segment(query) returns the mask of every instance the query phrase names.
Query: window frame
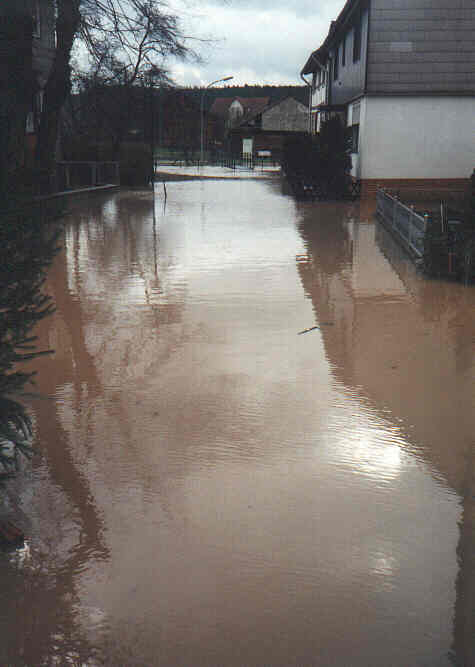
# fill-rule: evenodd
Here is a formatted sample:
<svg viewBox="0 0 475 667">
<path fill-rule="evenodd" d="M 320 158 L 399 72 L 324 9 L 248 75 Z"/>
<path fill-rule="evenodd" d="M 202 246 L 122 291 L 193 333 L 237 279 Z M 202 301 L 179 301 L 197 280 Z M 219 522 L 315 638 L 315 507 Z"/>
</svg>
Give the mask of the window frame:
<svg viewBox="0 0 475 667">
<path fill-rule="evenodd" d="M 32 11 L 33 27 L 33 31 L 32 35 L 34 38 L 41 39 L 41 15 L 40 0 L 34 0 Z"/>
<path fill-rule="evenodd" d="M 350 126 L 350 153 L 355 154 L 359 153 L 359 132 L 360 126 L 359 122 Z"/>
<path fill-rule="evenodd" d="M 354 25 L 353 44 L 353 63 L 358 62 L 361 58 L 362 34 L 362 18 L 361 11 L 360 8 L 357 12 L 355 21 Z"/>
</svg>

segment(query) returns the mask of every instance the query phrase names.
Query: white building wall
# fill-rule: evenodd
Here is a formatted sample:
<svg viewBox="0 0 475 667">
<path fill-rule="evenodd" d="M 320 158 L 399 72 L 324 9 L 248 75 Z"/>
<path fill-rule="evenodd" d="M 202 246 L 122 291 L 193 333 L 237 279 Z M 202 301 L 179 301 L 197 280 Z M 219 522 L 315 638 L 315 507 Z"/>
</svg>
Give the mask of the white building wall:
<svg viewBox="0 0 475 667">
<path fill-rule="evenodd" d="M 324 104 L 326 100 L 326 84 L 320 84 L 319 86 L 312 90 L 312 107 L 315 107 L 320 104 Z"/>
<path fill-rule="evenodd" d="M 315 109 L 318 105 L 326 103 L 327 95 L 327 75 L 325 75 L 325 81 L 320 83 L 319 85 L 312 89 L 311 97 L 312 113 L 312 117 L 311 132 L 319 132 L 321 119 L 319 113 L 316 113 Z"/>
<path fill-rule="evenodd" d="M 361 100 L 360 135 L 358 162 L 358 177 L 365 179 L 389 178 L 400 179 L 412 178 L 425 179 L 468 178 L 475 166 L 475 98 L 465 97 L 367 97 Z"/>
<path fill-rule="evenodd" d="M 358 179 L 362 179 L 361 169 L 362 159 L 362 155 L 364 148 L 364 144 L 362 140 L 364 133 L 366 113 L 366 98 L 360 98 L 356 103 L 359 108 L 359 121 L 354 118 L 353 110 L 354 104 L 349 104 L 347 111 L 347 125 L 348 127 L 355 123 L 359 123 L 359 151 L 355 153 L 353 151 L 350 155 L 352 165 L 351 170 L 351 176 Z"/>
</svg>

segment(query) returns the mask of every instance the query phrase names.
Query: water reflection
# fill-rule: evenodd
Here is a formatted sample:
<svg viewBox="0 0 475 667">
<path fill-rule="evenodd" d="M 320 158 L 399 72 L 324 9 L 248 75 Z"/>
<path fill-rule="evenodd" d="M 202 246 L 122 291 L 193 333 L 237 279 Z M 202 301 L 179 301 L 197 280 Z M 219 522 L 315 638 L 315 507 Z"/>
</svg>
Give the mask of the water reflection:
<svg viewBox="0 0 475 667">
<path fill-rule="evenodd" d="M 463 446 L 454 443 L 455 464 L 444 469 L 443 434 L 432 443 L 418 404 L 401 395 L 411 340 L 399 319 L 406 317 L 414 334 L 428 325 L 418 306 L 419 278 L 398 266 L 396 272 L 355 208 L 295 204 L 271 182 L 170 183 L 166 208 L 147 193 L 119 193 L 78 205 L 65 232 L 65 248 L 47 278 L 58 309 L 52 321 L 42 323 L 39 335 L 56 350 L 53 360 L 35 362 L 43 399 L 32 404 L 37 420 L 37 447 L 42 453 L 30 474 L 14 481 L 23 512 L 31 518 L 30 554 L 24 566 L 31 579 L 13 576 L 7 591 L 7 610 L 18 608 L 32 621 L 18 633 L 6 616 L 2 627 L 12 635 L 10 662 L 15 654 L 60 664 L 77 659 L 90 664 L 231 665 L 448 664 L 455 596 L 457 521 L 460 517 L 455 476 L 462 470 Z M 457 366 L 445 350 L 444 331 L 433 328 L 424 346 L 428 356 L 413 366 L 422 373 L 441 358 L 440 374 L 453 384 Z M 457 597 L 458 656 L 469 636 Z M 468 562 L 471 544 L 466 530 L 458 545 L 461 562 Z M 469 590 L 470 568 L 462 564 L 456 590 Z M 297 333 L 317 322 L 322 327 L 298 337 Z M 34 594 L 30 589 L 34 572 L 40 582 Z M 393 391 L 384 384 L 397 378 Z"/>
<path fill-rule="evenodd" d="M 0 210 L 0 481 L 17 470 L 21 454 L 30 456 L 31 426 L 27 409 L 13 397 L 17 398 L 35 374 L 24 369 L 25 362 L 46 351 L 36 347 L 35 325 L 53 312 L 50 298 L 42 289 L 46 272 L 58 248 L 58 233 L 55 224 L 45 224 L 40 215 L 39 205 L 27 204 L 20 200 L 9 203 L 9 208 Z M 1 505 L 2 495 L 0 488 L 0 519 L 3 514 Z"/>
<path fill-rule="evenodd" d="M 463 500 L 458 551 L 460 568 L 457 580 L 457 601 L 455 609 L 453 658 L 458 665 L 475 665 L 475 569 L 469 561 L 468 553 L 475 553 L 475 544 L 473 500 L 475 496 L 474 457 L 475 406 L 473 389 L 475 385 L 475 289 L 453 284 L 427 280 L 421 277 L 391 236 L 379 224 L 365 223 L 357 205 L 320 208 L 318 213 L 308 207 L 303 209 L 299 230 L 306 244 L 307 254 L 298 256 L 297 265 L 307 296 L 311 299 L 317 322 L 330 319 L 335 326 L 330 330 L 322 326 L 322 337 L 334 377 L 349 392 L 363 395 L 395 424 L 400 434 L 398 445 L 391 444 L 377 460 L 376 483 L 384 483 L 384 467 L 390 476 L 397 473 L 402 452 L 410 442 L 412 452 L 429 462 L 436 477 L 446 480 Z M 352 452 L 363 459 L 358 467 L 367 474 L 375 458 L 368 454 L 367 438 L 355 428 L 350 439 Z"/>
</svg>

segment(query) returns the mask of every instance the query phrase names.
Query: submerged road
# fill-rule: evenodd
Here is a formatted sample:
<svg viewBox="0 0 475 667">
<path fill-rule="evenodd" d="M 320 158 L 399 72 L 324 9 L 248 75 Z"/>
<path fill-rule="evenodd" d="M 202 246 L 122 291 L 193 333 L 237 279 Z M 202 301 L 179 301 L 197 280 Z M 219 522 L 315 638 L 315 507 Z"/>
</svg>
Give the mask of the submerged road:
<svg viewBox="0 0 475 667">
<path fill-rule="evenodd" d="M 0 555 L 0 665 L 267 666 L 437 667 L 475 664 L 475 288 L 423 279 L 362 204 L 297 203 L 283 191 L 279 175 L 255 180 L 168 182 L 166 203 L 159 183 L 155 193 L 119 191 L 75 202 L 65 225 L 63 250 L 49 273 L 46 289 L 54 298 L 57 311 L 38 328 L 41 346 L 55 349 L 54 357 L 36 359 L 38 399 L 31 399 L 37 457 L 6 489 L 7 500 L 29 537 L 24 551 Z"/>
</svg>

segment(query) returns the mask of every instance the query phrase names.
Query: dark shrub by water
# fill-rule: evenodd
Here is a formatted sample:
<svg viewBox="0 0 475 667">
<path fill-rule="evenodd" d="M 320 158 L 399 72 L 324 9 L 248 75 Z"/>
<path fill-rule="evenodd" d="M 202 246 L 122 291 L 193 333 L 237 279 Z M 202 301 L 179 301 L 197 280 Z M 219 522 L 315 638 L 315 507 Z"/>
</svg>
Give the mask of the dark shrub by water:
<svg viewBox="0 0 475 667">
<path fill-rule="evenodd" d="M 47 271 L 59 247 L 58 240 L 60 231 L 57 225 L 45 224 L 43 203 L 16 199 L 9 202 L 9 208 L 0 212 L 0 475 L 11 473 L 16 465 L 18 452 L 27 453 L 30 430 L 29 418 L 23 406 L 11 397 L 20 395 L 26 384 L 32 381 L 34 373 L 23 370 L 21 364 L 50 351 L 37 349 L 34 329 L 38 322 L 54 310 L 51 298 L 44 293 L 43 287 Z"/>
<path fill-rule="evenodd" d="M 322 199 L 338 199 L 346 197 L 349 192 L 351 162 L 346 131 L 338 117 L 334 117 L 322 123 L 320 134 L 314 135 L 301 135 L 289 138 L 284 146 L 283 169 L 294 191 L 297 196 L 312 196 Z"/>
</svg>

